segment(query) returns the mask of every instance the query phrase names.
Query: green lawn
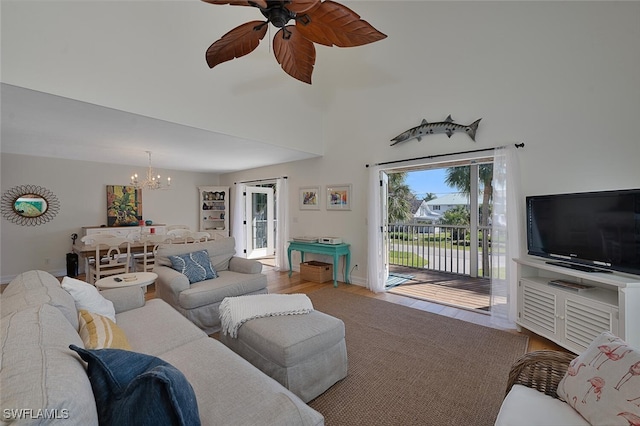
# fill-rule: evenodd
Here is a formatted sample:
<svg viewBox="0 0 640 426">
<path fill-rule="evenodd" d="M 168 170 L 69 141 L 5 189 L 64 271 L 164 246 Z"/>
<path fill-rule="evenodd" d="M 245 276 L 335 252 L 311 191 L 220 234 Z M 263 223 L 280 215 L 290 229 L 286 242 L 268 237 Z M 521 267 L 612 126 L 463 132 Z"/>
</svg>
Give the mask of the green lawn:
<svg viewBox="0 0 640 426">
<path fill-rule="evenodd" d="M 427 260 L 422 257 L 417 255 L 414 253 L 406 252 L 390 251 L 389 256 L 389 260 L 390 264 L 394 264 L 403 265 L 420 268 L 424 267 L 428 264 Z"/>
</svg>

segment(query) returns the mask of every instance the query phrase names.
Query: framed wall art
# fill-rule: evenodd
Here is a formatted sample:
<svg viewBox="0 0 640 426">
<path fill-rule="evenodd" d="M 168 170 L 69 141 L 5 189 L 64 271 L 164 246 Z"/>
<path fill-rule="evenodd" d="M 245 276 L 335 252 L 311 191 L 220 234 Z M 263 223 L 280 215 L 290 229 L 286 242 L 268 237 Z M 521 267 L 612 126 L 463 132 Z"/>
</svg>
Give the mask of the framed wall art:
<svg viewBox="0 0 640 426">
<path fill-rule="evenodd" d="M 133 186 L 111 185 L 107 185 L 107 224 L 109 227 L 116 226 L 137 226 L 142 219 L 142 189 L 137 189 Z"/>
<path fill-rule="evenodd" d="M 339 185 L 327 185 L 327 191 L 326 189 L 327 199 L 327 210 L 351 210 L 352 196 L 352 184 L 341 184 Z"/>
<path fill-rule="evenodd" d="M 37 226 L 48 222 L 52 220 L 60 210 L 60 203 L 55 194 L 46 188 L 34 185 L 20 185 L 8 190 L 2 195 L 1 204 L 1 211 L 4 218 L 14 223 L 24 226 Z"/>
<path fill-rule="evenodd" d="M 302 210 L 320 210 L 319 186 L 312 186 L 308 187 L 299 187 L 299 208 Z"/>
</svg>

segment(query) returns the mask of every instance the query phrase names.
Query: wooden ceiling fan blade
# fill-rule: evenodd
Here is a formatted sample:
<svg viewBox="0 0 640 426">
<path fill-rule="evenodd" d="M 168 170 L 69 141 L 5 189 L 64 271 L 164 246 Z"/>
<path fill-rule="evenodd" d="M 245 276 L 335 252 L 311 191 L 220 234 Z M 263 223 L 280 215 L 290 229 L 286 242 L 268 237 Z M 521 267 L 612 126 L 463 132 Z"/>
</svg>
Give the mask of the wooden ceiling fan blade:
<svg viewBox="0 0 640 426">
<path fill-rule="evenodd" d="M 308 11 L 296 21 L 296 25 L 301 35 L 313 42 L 329 46 L 350 47 L 365 45 L 388 37 L 376 29 L 366 21 L 361 19 L 357 13 L 343 5 L 330 0 L 326 0 L 317 7 Z"/>
<path fill-rule="evenodd" d="M 201 0 L 209 4 L 222 5 L 227 4 L 237 6 L 250 6 L 263 8 L 267 8 L 267 0 Z"/>
<path fill-rule="evenodd" d="M 273 41 L 274 55 L 284 71 L 294 78 L 306 83 L 311 84 L 311 78 L 315 61 L 316 53 L 314 44 L 299 34 L 296 26 L 291 25 L 280 29 L 275 35 Z"/>
<path fill-rule="evenodd" d="M 298 13 L 302 13 L 307 11 L 321 4 L 321 0 L 290 0 L 290 3 L 287 3 L 287 1 L 283 1 L 286 8 L 293 12 Z"/>
<path fill-rule="evenodd" d="M 268 25 L 262 21 L 252 21 L 241 25 L 233 29 L 224 35 L 217 41 L 212 44 L 206 51 L 206 61 L 210 68 L 222 63 L 251 53 L 258 46 L 261 39 L 265 36 Z"/>
</svg>

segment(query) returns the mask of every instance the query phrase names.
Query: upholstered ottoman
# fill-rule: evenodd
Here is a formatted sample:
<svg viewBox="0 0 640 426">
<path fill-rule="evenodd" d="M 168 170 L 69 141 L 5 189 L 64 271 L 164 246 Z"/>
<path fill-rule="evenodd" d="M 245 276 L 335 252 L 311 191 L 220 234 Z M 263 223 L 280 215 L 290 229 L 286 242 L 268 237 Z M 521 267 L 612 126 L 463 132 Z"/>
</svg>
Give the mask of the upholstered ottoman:
<svg viewBox="0 0 640 426">
<path fill-rule="evenodd" d="M 249 320 L 238 329 L 238 338 L 233 338 L 228 335 L 220 334 L 220 340 L 228 347 L 301 398 L 305 402 L 312 400 L 347 375 L 347 358 L 344 323 L 339 319 L 317 311 L 299 315 L 274 316 Z"/>
</svg>

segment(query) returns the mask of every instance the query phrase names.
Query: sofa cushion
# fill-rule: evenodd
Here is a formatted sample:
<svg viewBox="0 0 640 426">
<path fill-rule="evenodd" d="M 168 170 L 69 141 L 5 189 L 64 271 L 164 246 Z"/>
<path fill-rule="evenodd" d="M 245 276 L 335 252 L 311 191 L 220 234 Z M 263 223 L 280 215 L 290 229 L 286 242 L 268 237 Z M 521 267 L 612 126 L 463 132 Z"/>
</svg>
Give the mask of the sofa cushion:
<svg viewBox="0 0 640 426">
<path fill-rule="evenodd" d="M 11 281 L 3 291 L 3 297 L 6 297 L 34 290 L 38 290 L 44 287 L 50 288 L 53 287 L 60 287 L 60 283 L 56 277 L 45 271 L 37 270 L 31 270 L 20 274 Z"/>
<path fill-rule="evenodd" d="M 159 245 L 155 258 L 156 264 L 171 267 L 171 262 L 168 256 L 176 255 L 201 250 L 207 250 L 213 266 L 216 271 L 220 272 L 228 269 L 230 260 L 235 254 L 235 239 L 231 237 L 204 242 L 184 244 L 163 244 Z"/>
<path fill-rule="evenodd" d="M 0 405 L 3 410 L 32 410 L 32 413 L 44 412 L 61 418 L 70 420 L 70 424 L 89 425 L 99 424 L 93 394 L 83 363 L 77 354 L 68 348 L 69 344 L 83 345 L 77 332 L 58 309 L 46 303 L 6 315 L 0 320 L 1 330 L 0 339 L 2 359 L 2 367 L 0 371 Z M 9 422 L 10 418 L 5 417 L 1 420 Z M 46 419 L 40 419 L 43 425 Z M 4 417 L 8 413 L 3 411 Z"/>
<path fill-rule="evenodd" d="M 131 345 L 133 351 L 144 353 L 157 356 L 172 349 L 183 345 L 191 341 L 206 337 L 205 333 L 194 325 L 163 300 L 159 299 L 150 299 L 143 307 L 117 314 L 118 324 L 124 331 Z"/>
<path fill-rule="evenodd" d="M 130 287 L 123 287 L 101 290 L 100 294 L 113 303 L 116 314 L 116 320 L 117 318 L 117 314 L 126 311 L 142 307 L 145 303 L 145 291 L 139 286 L 134 286 Z"/>
<path fill-rule="evenodd" d="M 198 251 L 182 254 L 169 256 L 173 269 L 181 273 L 186 276 L 191 284 L 205 280 L 217 278 L 217 274 L 211 263 L 207 250 Z"/>
<path fill-rule="evenodd" d="M 626 342 L 607 331 L 598 336 L 583 353 L 572 361 L 567 372 L 559 384 L 557 392 L 560 397 L 570 405 L 592 424 L 621 425 L 627 426 L 632 418 L 640 419 L 640 355 L 640 351 L 629 346 Z"/>
<path fill-rule="evenodd" d="M 589 423 L 577 412 L 566 403 L 536 390 L 525 386 L 516 384 L 512 388 L 505 398 L 496 419 L 495 426 L 557 426 L 561 425 L 582 426 L 589 426 Z"/>
<path fill-rule="evenodd" d="M 322 415 L 310 407 L 284 387 L 254 367 L 215 339 L 205 337 L 176 348 L 162 355 L 162 359 L 170 363 L 183 372 L 195 390 L 202 420 L 214 425 L 324 425 Z M 220 391 L 212 392 L 212 384 L 218 384 Z"/>
<path fill-rule="evenodd" d="M 86 349 L 92 349 L 113 348 L 131 350 L 130 345 L 123 330 L 107 317 L 82 309 L 79 312 L 79 334 L 82 339 Z"/>
<path fill-rule="evenodd" d="M 228 271 L 220 271 L 216 279 L 199 282 L 194 284 L 188 289 L 181 292 L 179 296 L 179 302 L 181 307 L 185 309 L 193 309 L 198 307 L 220 302 L 226 297 L 241 296 L 265 289 L 267 285 L 267 281 L 266 276 L 259 274 L 245 274 Z"/>
<path fill-rule="evenodd" d="M 95 286 L 82 281 L 65 276 L 62 281 L 62 287 L 73 297 L 77 310 L 84 309 L 107 317 L 116 323 L 115 310 L 112 302 L 101 295 Z"/>
<path fill-rule="evenodd" d="M 65 317 L 76 330 L 78 329 L 78 317 L 77 311 L 73 297 L 62 288 L 58 279 L 46 271 L 32 270 L 19 275 L 10 282 L 2 293 L 3 298 L 2 309 L 2 316 L 19 311 L 28 307 L 39 306 L 46 303 L 59 309 Z"/>
<path fill-rule="evenodd" d="M 114 349 L 87 350 L 71 344 L 70 349 L 77 351 L 88 364 L 87 372 L 91 383 L 96 402 L 100 424 L 123 425 L 148 424 L 167 424 L 188 426 L 200 424 L 197 401 L 192 387 L 182 373 L 170 364 L 156 357 L 129 351 Z"/>
</svg>

